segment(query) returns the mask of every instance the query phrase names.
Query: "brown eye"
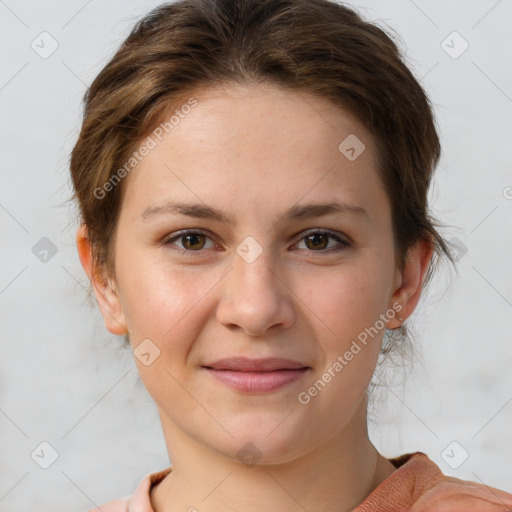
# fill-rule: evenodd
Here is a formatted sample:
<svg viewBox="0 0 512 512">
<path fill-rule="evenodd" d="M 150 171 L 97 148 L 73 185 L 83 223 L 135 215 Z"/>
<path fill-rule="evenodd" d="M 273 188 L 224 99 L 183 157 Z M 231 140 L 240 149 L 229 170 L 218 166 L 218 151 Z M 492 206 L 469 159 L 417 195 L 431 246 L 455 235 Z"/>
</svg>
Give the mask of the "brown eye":
<svg viewBox="0 0 512 512">
<path fill-rule="evenodd" d="M 329 236 L 323 233 L 319 234 L 314 234 L 306 236 L 304 239 L 306 242 L 306 246 L 310 249 L 323 249 L 327 248 Z"/>
<path fill-rule="evenodd" d="M 299 243 L 304 243 L 306 249 L 312 252 L 323 252 L 332 253 L 347 247 L 350 245 L 349 243 L 333 233 L 321 231 L 313 231 L 303 237 Z M 330 245 L 330 240 L 337 242 Z"/>
<path fill-rule="evenodd" d="M 181 237 L 182 243 L 185 249 L 191 249 L 193 250 L 202 249 L 205 244 L 204 235 L 200 234 L 190 234 Z"/>
<path fill-rule="evenodd" d="M 164 241 L 163 244 L 167 246 L 174 246 L 178 249 L 180 249 L 184 252 L 199 252 L 203 249 L 214 248 L 214 243 L 211 237 L 199 231 L 183 231 Z M 210 245 L 207 247 L 208 240 L 210 240 Z"/>
</svg>

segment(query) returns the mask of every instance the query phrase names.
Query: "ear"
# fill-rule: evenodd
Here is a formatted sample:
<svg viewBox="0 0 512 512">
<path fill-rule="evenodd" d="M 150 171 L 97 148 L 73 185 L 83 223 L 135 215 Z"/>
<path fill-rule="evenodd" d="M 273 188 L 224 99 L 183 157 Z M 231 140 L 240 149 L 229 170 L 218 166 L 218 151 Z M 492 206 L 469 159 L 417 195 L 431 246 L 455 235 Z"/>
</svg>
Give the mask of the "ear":
<svg viewBox="0 0 512 512">
<path fill-rule="evenodd" d="M 88 236 L 86 225 L 82 224 L 77 231 L 76 238 L 76 243 L 81 263 L 93 287 L 97 303 L 104 319 L 106 328 L 113 334 L 120 335 L 128 333 L 128 331 L 119 295 L 117 288 L 110 278 L 101 279 L 97 280 L 97 276 L 101 274 L 100 270 L 94 268 L 91 246 Z"/>
<path fill-rule="evenodd" d="M 420 239 L 415 245 L 409 249 L 403 271 L 396 276 L 395 283 L 395 289 L 392 296 L 391 304 L 400 304 L 402 309 L 396 309 L 398 312 L 396 316 L 388 322 L 388 329 L 394 329 L 400 326 L 413 312 L 420 298 L 427 269 L 433 254 L 433 246 L 431 241 L 426 239 Z"/>
</svg>

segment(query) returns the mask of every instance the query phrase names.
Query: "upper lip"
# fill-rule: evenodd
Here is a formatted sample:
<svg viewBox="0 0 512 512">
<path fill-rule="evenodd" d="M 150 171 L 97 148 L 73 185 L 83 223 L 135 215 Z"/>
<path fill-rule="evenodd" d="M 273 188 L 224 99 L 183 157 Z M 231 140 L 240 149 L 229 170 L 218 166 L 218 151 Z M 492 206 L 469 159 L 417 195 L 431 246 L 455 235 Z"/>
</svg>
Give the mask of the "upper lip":
<svg viewBox="0 0 512 512">
<path fill-rule="evenodd" d="M 308 366 L 296 361 L 284 358 L 262 358 L 258 359 L 241 357 L 243 358 L 227 358 L 219 360 L 203 366 L 216 370 L 226 370 L 250 372 L 260 372 L 282 370 L 290 370 L 295 369 L 308 368 Z"/>
</svg>

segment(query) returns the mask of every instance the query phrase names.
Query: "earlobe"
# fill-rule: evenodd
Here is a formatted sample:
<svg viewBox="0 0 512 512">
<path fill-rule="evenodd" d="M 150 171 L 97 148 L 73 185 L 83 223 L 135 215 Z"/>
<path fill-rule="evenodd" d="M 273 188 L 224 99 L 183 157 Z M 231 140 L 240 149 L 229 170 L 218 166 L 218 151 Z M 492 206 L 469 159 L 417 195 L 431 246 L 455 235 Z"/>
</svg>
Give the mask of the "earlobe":
<svg viewBox="0 0 512 512">
<path fill-rule="evenodd" d="M 128 332 L 122 307 L 119 294 L 115 285 L 109 277 L 97 280 L 97 269 L 94 269 L 91 246 L 88 236 L 86 227 L 83 223 L 77 231 L 76 238 L 76 243 L 81 263 L 93 287 L 97 303 L 104 320 L 106 328 L 113 334 L 120 335 L 128 334 Z"/>
<path fill-rule="evenodd" d="M 433 248 L 432 244 L 429 240 L 421 239 L 408 252 L 404 268 L 401 274 L 401 278 L 400 283 L 394 292 L 392 298 L 391 303 L 397 313 L 395 317 L 389 321 L 388 329 L 396 329 L 412 314 L 418 303 L 420 298 L 426 273 L 433 254 Z"/>
</svg>

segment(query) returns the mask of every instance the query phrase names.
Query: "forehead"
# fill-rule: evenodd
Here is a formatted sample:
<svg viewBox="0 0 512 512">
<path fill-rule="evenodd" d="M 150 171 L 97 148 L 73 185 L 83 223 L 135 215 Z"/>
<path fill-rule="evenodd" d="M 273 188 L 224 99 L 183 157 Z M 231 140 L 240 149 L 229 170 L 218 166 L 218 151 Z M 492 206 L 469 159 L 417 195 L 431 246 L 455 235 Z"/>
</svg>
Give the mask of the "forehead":
<svg viewBox="0 0 512 512">
<path fill-rule="evenodd" d="M 175 113 L 172 131 L 149 135 L 156 144 L 130 174 L 125 184 L 128 207 L 141 211 L 158 202 L 177 196 L 181 199 L 218 203 L 223 202 L 226 207 L 238 207 L 244 211 L 260 211 L 273 205 L 294 205 L 303 199 L 332 199 L 334 193 L 340 200 L 363 203 L 371 210 L 377 208 L 383 192 L 377 173 L 378 157 L 374 140 L 365 128 L 353 115 L 326 99 L 300 91 L 292 91 L 268 83 L 248 86 L 222 86 L 197 92 L 190 96 L 197 102 L 193 108 L 181 109 L 179 105 L 174 105 L 168 119 Z"/>
</svg>

